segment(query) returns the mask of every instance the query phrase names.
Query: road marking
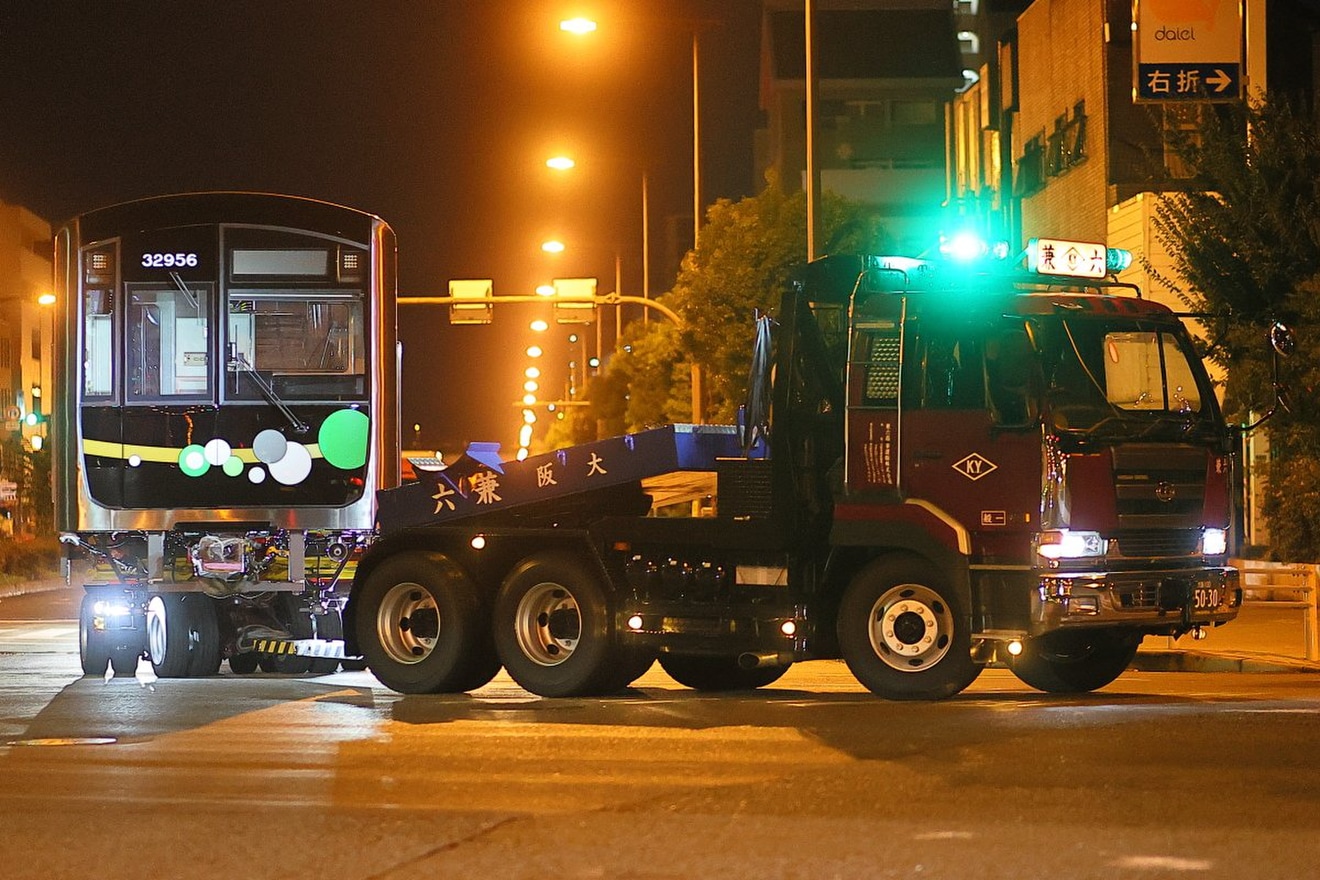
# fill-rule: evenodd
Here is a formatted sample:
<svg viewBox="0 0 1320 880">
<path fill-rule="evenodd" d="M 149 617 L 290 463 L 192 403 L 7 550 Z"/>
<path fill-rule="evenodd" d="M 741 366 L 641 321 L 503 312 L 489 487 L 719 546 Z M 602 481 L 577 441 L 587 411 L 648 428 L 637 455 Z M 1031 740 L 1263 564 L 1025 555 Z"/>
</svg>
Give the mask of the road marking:
<svg viewBox="0 0 1320 880">
<path fill-rule="evenodd" d="M 1193 859 L 1171 856 L 1128 856 L 1114 863 L 1116 867 L 1138 869 L 1172 871 L 1207 871 L 1212 869 L 1214 865 L 1212 861 L 1201 859 Z"/>
</svg>

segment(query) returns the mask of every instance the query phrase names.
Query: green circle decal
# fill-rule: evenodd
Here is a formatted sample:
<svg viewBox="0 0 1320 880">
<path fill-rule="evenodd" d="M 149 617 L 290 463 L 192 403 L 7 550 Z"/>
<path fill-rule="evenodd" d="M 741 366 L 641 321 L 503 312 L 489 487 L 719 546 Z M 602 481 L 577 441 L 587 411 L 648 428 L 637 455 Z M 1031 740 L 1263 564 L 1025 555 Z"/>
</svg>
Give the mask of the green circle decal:
<svg viewBox="0 0 1320 880">
<path fill-rule="evenodd" d="M 228 476 L 233 477 L 237 477 L 243 472 L 244 466 L 242 460 L 234 455 L 230 455 L 224 462 L 222 466 L 223 472 Z"/>
<path fill-rule="evenodd" d="M 206 457 L 204 447 L 197 444 L 192 444 L 182 449 L 178 460 L 179 466 L 183 473 L 190 477 L 199 477 L 205 474 L 211 466 Z"/>
<path fill-rule="evenodd" d="M 362 467 L 366 461 L 369 425 L 369 419 L 365 413 L 354 409 L 343 409 L 330 414 L 321 425 L 318 434 L 318 441 L 321 454 L 328 463 L 340 469 L 349 470 Z"/>
</svg>

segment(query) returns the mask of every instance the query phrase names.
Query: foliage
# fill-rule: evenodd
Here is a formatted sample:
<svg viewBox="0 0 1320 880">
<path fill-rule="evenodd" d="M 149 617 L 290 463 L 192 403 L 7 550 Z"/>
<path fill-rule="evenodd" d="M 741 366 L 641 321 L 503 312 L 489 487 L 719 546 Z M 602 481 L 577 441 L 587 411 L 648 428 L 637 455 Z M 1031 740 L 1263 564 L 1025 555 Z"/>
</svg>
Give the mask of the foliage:
<svg viewBox="0 0 1320 880">
<path fill-rule="evenodd" d="M 51 575 L 57 571 L 61 552 L 59 543 L 53 535 L 40 538 L 24 540 L 17 540 L 5 537 L 0 539 L 0 578 L 7 580 L 28 580 Z"/>
<path fill-rule="evenodd" d="M 703 414 L 705 421 L 731 423 L 742 400 L 749 366 L 755 313 L 774 313 L 785 285 L 806 261 L 806 201 L 803 192 L 786 194 L 773 178 L 761 194 L 736 201 L 723 199 L 710 206 L 697 248 L 686 255 L 674 288 L 659 300 L 684 318 L 682 331 L 665 318 L 628 326 L 620 349 L 587 389 L 591 406 L 565 420 L 577 425 L 557 426 L 549 442 L 585 435 L 587 423 L 606 436 L 660 424 L 692 419 L 691 364 L 700 366 L 704 393 Z M 820 206 L 825 243 L 822 252 L 873 252 L 884 245 L 884 236 L 874 210 L 826 191 Z"/>
<path fill-rule="evenodd" d="M 1268 329 L 1275 320 L 1290 326 L 1296 335 L 1299 355 L 1279 363 L 1278 375 L 1289 392 L 1286 402 L 1266 424 L 1272 449 L 1263 513 L 1269 518 L 1275 556 L 1320 560 L 1320 428 L 1320 361 L 1313 355 L 1320 347 L 1320 141 L 1311 114 L 1282 97 L 1246 106 L 1225 108 L 1208 117 L 1196 136 L 1176 138 L 1171 144 L 1195 172 L 1194 190 L 1165 196 L 1157 209 L 1156 234 L 1172 255 L 1177 279 L 1164 279 L 1193 310 L 1217 315 L 1206 324 L 1215 338 L 1209 355 L 1228 369 L 1227 412 L 1243 422 L 1272 408 L 1276 397 L 1274 355 L 1266 341 Z"/>
</svg>

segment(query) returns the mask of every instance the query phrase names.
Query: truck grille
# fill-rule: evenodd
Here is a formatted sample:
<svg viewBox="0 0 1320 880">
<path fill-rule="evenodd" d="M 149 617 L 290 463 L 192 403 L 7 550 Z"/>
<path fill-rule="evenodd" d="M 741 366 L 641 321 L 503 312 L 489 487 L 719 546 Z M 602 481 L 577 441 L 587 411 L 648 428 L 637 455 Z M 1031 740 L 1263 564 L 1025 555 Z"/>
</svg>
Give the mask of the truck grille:
<svg viewBox="0 0 1320 880">
<path fill-rule="evenodd" d="M 1198 552 L 1200 534 L 1199 530 L 1130 530 L 1120 531 L 1113 536 L 1117 541 L 1119 555 L 1125 557 L 1178 557 L 1194 555 Z"/>
<path fill-rule="evenodd" d="M 1186 530 L 1199 528 L 1203 517 L 1208 453 L 1203 447 L 1133 444 L 1117 446 L 1112 450 L 1120 534 L 1152 534 L 1154 530 L 1177 529 Z M 1176 554 L 1137 554 L 1124 548 L 1125 555 L 1180 555 Z"/>
</svg>

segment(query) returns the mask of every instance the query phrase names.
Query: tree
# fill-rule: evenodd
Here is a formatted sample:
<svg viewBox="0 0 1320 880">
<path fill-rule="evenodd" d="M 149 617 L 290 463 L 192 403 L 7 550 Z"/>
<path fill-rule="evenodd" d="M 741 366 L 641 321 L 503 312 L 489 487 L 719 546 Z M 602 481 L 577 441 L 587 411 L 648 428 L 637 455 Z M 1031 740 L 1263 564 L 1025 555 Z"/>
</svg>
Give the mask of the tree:
<svg viewBox="0 0 1320 880">
<path fill-rule="evenodd" d="M 550 443 L 581 436 L 583 419 L 595 424 L 608 435 L 691 419 L 691 364 L 700 365 L 705 388 L 704 419 L 731 424 L 742 401 L 750 362 L 754 317 L 758 312 L 774 314 L 783 288 L 806 261 L 806 205 L 804 193 L 786 194 L 773 178 L 759 195 L 735 201 L 721 199 L 709 208 L 698 247 L 686 255 L 673 289 L 660 299 L 684 319 L 682 329 L 663 319 L 629 325 L 618 350 L 586 391 L 592 405 L 567 417 L 550 436 Z M 884 247 L 885 237 L 874 209 L 826 191 L 821 206 L 826 252 L 874 252 Z"/>
<path fill-rule="evenodd" d="M 1174 138 L 1171 145 L 1194 171 L 1193 189 L 1164 196 L 1156 210 L 1156 235 L 1172 254 L 1176 279 L 1163 279 L 1193 310 L 1217 316 L 1206 323 L 1214 338 L 1209 354 L 1228 370 L 1226 410 L 1242 422 L 1273 407 L 1276 395 L 1274 354 L 1265 342 L 1270 325 L 1278 321 L 1293 328 L 1301 351 L 1313 353 L 1320 338 L 1320 141 L 1312 115 L 1292 100 L 1273 98 L 1208 114 L 1197 135 Z M 1284 385 L 1293 391 L 1267 424 L 1271 453 L 1263 514 L 1270 519 L 1274 553 L 1288 559 L 1320 559 L 1320 431 L 1320 366 L 1314 356 L 1301 356 L 1280 364 Z"/>
</svg>

